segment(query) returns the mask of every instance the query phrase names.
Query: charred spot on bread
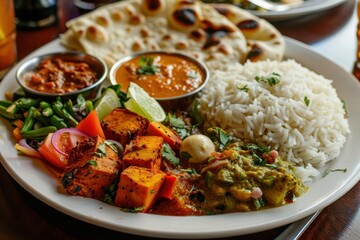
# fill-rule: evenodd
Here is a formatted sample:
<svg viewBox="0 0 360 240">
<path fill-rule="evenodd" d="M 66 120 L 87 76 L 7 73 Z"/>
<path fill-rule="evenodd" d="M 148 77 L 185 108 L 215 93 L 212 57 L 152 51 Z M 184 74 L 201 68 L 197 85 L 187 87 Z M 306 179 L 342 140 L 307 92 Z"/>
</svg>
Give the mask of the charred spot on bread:
<svg viewBox="0 0 360 240">
<path fill-rule="evenodd" d="M 140 14 L 136 15 L 135 15 L 131 17 L 130 16 L 129 23 L 133 25 L 138 25 L 142 24 L 145 20 L 144 16 Z"/>
<path fill-rule="evenodd" d="M 207 49 L 213 46 L 217 45 L 221 42 L 221 38 L 223 38 L 227 36 L 230 33 L 234 32 L 234 29 L 224 25 L 225 26 L 216 26 L 211 23 L 208 21 L 203 21 L 203 29 L 205 30 L 207 37 L 206 36 L 206 41 L 202 49 Z"/>
<path fill-rule="evenodd" d="M 188 48 L 188 46 L 186 42 L 185 42 L 179 41 L 181 42 L 176 43 L 176 49 L 180 50 L 184 50 L 184 49 Z"/>
<path fill-rule="evenodd" d="M 237 26 L 239 29 L 243 31 L 244 30 L 256 30 L 260 28 L 259 23 L 258 21 L 251 19 L 247 20 L 245 20 L 238 23 Z"/>
<path fill-rule="evenodd" d="M 144 38 L 151 36 L 150 35 L 150 30 L 146 27 L 142 27 L 144 28 L 140 29 L 140 35 Z"/>
<path fill-rule="evenodd" d="M 166 40 L 167 41 L 172 39 L 171 35 L 167 35 L 169 34 L 165 35 L 162 37 L 162 40 Z"/>
<path fill-rule="evenodd" d="M 107 18 L 103 16 L 97 16 L 96 18 L 96 22 L 100 25 L 106 27 L 108 27 L 110 23 L 109 22 Z"/>
<path fill-rule="evenodd" d="M 111 15 L 111 17 L 114 21 L 118 22 L 122 20 L 123 18 L 122 13 L 119 11 L 115 11 L 117 12 L 113 12 Z"/>
<path fill-rule="evenodd" d="M 183 7 L 174 11 L 173 16 L 174 20 L 179 24 L 185 26 L 193 26 L 196 24 L 197 16 L 196 12 L 192 9 L 187 7 Z"/>
<path fill-rule="evenodd" d="M 124 9 L 126 13 L 129 17 L 131 17 L 135 15 L 137 11 L 136 10 L 134 7 L 135 6 L 133 6 L 129 4 L 130 5 L 126 5 L 126 7 Z"/>
<path fill-rule="evenodd" d="M 107 38 L 106 33 L 102 31 L 99 27 L 90 25 L 92 26 L 87 27 L 86 36 L 89 40 L 91 40 L 95 42 L 106 42 Z"/>
<path fill-rule="evenodd" d="M 145 0 L 145 5 L 147 10 L 150 12 L 155 12 L 159 10 L 160 8 L 161 10 L 162 4 L 161 0 L 147 0 L 146 2 Z"/>
<path fill-rule="evenodd" d="M 206 38 L 206 34 L 204 30 L 200 29 L 195 29 L 197 30 L 192 31 L 189 35 L 190 38 L 195 41 L 199 42 L 204 39 Z"/>
<path fill-rule="evenodd" d="M 222 15 L 227 17 L 228 16 L 232 13 L 231 12 L 229 8 L 217 5 L 214 6 L 214 7 L 217 11 L 218 12 Z"/>
<path fill-rule="evenodd" d="M 256 44 L 254 44 L 251 49 L 248 53 L 246 59 L 252 61 L 256 61 L 261 58 L 264 53 L 263 54 L 263 49 L 261 47 Z"/>
</svg>

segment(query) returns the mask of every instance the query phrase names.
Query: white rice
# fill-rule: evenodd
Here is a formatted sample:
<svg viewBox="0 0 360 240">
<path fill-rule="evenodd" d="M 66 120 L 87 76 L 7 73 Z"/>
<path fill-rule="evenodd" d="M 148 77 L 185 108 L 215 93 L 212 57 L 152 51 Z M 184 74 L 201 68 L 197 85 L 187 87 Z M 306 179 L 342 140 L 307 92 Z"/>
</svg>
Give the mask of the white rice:
<svg viewBox="0 0 360 240">
<path fill-rule="evenodd" d="M 208 84 L 199 98 L 200 109 L 207 126 L 218 126 L 246 142 L 254 142 L 276 149 L 283 158 L 298 166 L 297 173 L 304 181 L 319 174 L 318 169 L 328 162 L 339 156 L 340 151 L 346 140 L 346 136 L 350 131 L 342 101 L 338 97 L 336 91 L 331 85 L 332 81 L 309 70 L 293 60 L 280 62 L 268 60 L 254 63 L 249 62 L 244 65 L 236 64 L 230 66 L 225 70 L 214 71 Z M 280 73 L 280 82 L 273 86 L 261 81 L 256 81 L 255 76 L 268 77 L 273 73 Z M 308 106 L 305 102 L 305 97 L 310 100 Z M 245 86 L 249 91 L 240 90 Z"/>
</svg>

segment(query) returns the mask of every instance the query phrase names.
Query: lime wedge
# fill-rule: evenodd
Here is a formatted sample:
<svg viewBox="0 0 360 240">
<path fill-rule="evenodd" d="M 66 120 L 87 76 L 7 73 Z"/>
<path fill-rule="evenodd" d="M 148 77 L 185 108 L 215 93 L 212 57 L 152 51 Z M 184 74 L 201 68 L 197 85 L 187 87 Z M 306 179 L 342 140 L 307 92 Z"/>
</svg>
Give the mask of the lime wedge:
<svg viewBox="0 0 360 240">
<path fill-rule="evenodd" d="M 95 104 L 95 110 L 97 111 L 100 122 L 101 121 L 114 109 L 121 106 L 120 103 L 120 101 L 116 93 L 113 89 L 109 88 L 107 88 L 100 97 Z"/>
<path fill-rule="evenodd" d="M 127 97 L 130 99 L 124 104 L 127 109 L 136 113 L 146 118 L 151 121 L 160 122 L 164 121 L 166 117 L 166 115 L 163 109 L 160 104 L 138 85 L 132 82 L 130 82 L 130 84 L 128 88 Z"/>
</svg>

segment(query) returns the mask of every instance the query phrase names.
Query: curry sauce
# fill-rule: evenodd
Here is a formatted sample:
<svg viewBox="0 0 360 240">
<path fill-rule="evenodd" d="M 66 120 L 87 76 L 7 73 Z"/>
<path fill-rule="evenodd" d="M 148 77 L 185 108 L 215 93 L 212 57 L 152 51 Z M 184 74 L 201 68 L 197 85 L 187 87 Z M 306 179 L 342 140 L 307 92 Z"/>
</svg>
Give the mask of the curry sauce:
<svg viewBox="0 0 360 240">
<path fill-rule="evenodd" d="M 76 62 L 64 61 L 59 58 L 51 58 L 42 60 L 37 68 L 33 71 L 25 74 L 24 77 L 25 82 L 28 87 L 41 92 L 54 93 L 63 93 L 76 91 L 82 89 L 91 85 L 98 80 L 96 73 L 87 63 L 83 62 Z"/>
<path fill-rule="evenodd" d="M 116 81 L 122 86 L 122 90 L 125 92 L 132 81 L 141 87 L 151 96 L 155 98 L 165 98 L 179 96 L 192 92 L 201 86 L 205 80 L 205 72 L 196 63 L 182 56 L 162 53 L 155 54 L 147 54 L 138 56 L 126 62 L 119 67 L 115 73 Z"/>
</svg>

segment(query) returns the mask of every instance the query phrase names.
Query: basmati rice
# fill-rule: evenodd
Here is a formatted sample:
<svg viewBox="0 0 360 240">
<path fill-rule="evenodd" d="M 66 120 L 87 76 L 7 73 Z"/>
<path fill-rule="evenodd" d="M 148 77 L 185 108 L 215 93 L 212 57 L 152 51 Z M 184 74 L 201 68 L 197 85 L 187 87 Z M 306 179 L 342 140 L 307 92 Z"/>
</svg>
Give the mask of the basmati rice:
<svg viewBox="0 0 360 240">
<path fill-rule="evenodd" d="M 210 81 L 199 97 L 199 109 L 205 121 L 206 127 L 218 126 L 246 142 L 254 142 L 276 149 L 284 159 L 293 163 L 298 167 L 297 173 L 304 181 L 320 173 L 316 170 L 322 167 L 328 162 L 339 156 L 340 151 L 346 140 L 346 135 L 350 132 L 343 103 L 338 97 L 336 91 L 331 85 L 332 81 L 309 70 L 293 60 L 288 60 L 280 62 L 267 60 L 260 62 L 248 62 L 244 65 L 234 64 L 223 70 L 213 71 Z M 256 81 L 255 77 L 262 77 L 267 78 L 275 73 L 279 75 L 279 83 L 272 85 L 265 81 Z"/>
</svg>

